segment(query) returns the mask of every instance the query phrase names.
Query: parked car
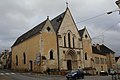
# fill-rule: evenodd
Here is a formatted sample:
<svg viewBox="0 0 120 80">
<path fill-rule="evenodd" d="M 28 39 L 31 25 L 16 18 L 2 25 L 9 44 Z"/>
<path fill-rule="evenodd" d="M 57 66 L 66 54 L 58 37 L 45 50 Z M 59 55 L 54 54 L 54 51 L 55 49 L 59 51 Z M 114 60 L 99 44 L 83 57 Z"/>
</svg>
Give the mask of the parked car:
<svg viewBox="0 0 120 80">
<path fill-rule="evenodd" d="M 73 70 L 69 72 L 66 76 L 66 77 L 68 80 L 73 79 L 79 79 L 80 78 L 84 79 L 84 74 L 83 70 Z"/>
<path fill-rule="evenodd" d="M 108 73 L 105 71 L 100 71 L 100 76 L 108 76 Z"/>
</svg>

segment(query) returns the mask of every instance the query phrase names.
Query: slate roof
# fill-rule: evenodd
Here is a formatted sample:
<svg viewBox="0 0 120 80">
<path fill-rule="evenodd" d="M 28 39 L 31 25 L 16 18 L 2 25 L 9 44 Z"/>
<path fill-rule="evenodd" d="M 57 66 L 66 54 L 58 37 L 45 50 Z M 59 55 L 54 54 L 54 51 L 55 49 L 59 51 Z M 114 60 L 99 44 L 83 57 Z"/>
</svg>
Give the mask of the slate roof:
<svg viewBox="0 0 120 80">
<path fill-rule="evenodd" d="M 85 30 L 85 29 L 85 28 L 78 31 L 81 37 L 83 37 L 83 34 Z"/>
<path fill-rule="evenodd" d="M 17 45 L 30 38 L 35 35 L 41 31 L 46 22 L 46 20 L 44 21 L 32 29 L 20 36 L 12 46 L 12 47 Z M 67 11 L 64 12 L 56 17 L 50 21 L 56 33 L 57 33 L 58 30 L 63 20 L 64 16 L 66 12 Z"/>
<path fill-rule="evenodd" d="M 115 57 L 115 61 L 117 62 L 120 57 Z"/>
<path fill-rule="evenodd" d="M 101 45 L 99 45 L 100 50 L 96 47 L 98 46 L 92 46 L 92 49 L 93 53 L 102 54 L 103 55 L 111 53 L 116 53 L 110 49 L 103 44 Z"/>
<path fill-rule="evenodd" d="M 52 18 L 51 23 L 55 31 L 56 32 L 57 32 L 63 20 L 65 13 L 64 11 L 63 13 L 59 15 L 53 19 Z"/>
<path fill-rule="evenodd" d="M 26 40 L 30 38 L 35 35 L 41 31 L 46 22 L 46 20 L 44 21 L 35 27 L 30 30 L 19 37 L 12 46 L 12 47 L 18 45 L 20 43 L 21 43 Z"/>
</svg>

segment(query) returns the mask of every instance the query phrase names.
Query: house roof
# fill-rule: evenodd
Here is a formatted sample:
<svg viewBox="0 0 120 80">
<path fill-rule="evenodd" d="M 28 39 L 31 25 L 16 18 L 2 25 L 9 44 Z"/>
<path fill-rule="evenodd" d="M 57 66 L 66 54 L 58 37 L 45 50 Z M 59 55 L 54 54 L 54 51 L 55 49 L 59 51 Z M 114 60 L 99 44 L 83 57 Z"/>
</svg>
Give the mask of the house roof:
<svg viewBox="0 0 120 80">
<path fill-rule="evenodd" d="M 63 20 L 65 13 L 64 11 L 63 13 L 59 15 L 53 19 L 52 18 L 51 23 L 55 31 L 56 32 L 57 32 Z"/>
<path fill-rule="evenodd" d="M 93 53 L 102 54 L 102 55 L 111 53 L 115 53 L 115 52 L 111 50 L 111 49 L 107 47 L 103 44 L 102 45 L 92 46 L 92 49 Z M 96 47 L 99 46 L 99 49 Z"/>
<path fill-rule="evenodd" d="M 12 46 L 12 47 L 17 45 L 30 38 L 40 32 L 45 24 L 47 20 L 44 21 L 32 29 L 22 35 L 18 38 L 17 39 L 13 45 Z M 50 21 L 56 33 L 57 33 L 58 30 L 63 20 L 64 16 L 66 12 L 66 11 L 62 13 L 61 14 L 54 18 Z"/>
<path fill-rule="evenodd" d="M 83 34 L 85 30 L 85 28 L 82 29 L 78 31 L 81 37 L 83 37 Z"/>
<path fill-rule="evenodd" d="M 39 24 L 35 27 L 30 30 L 19 37 L 12 46 L 12 47 L 18 45 L 20 43 L 21 43 L 26 40 L 30 38 L 40 32 L 45 24 L 47 20 L 43 21 L 43 22 Z"/>
<path fill-rule="evenodd" d="M 115 57 L 115 61 L 117 62 L 120 57 Z"/>
</svg>

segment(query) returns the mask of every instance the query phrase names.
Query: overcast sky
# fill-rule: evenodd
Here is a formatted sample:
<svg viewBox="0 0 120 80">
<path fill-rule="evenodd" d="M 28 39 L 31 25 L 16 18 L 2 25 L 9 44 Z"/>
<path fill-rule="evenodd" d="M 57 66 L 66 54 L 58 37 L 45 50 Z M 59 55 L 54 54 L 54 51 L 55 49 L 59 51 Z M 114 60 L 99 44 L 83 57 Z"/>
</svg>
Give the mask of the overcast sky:
<svg viewBox="0 0 120 80">
<path fill-rule="evenodd" d="M 102 44 L 103 43 L 114 51 L 116 52 L 116 56 L 120 56 L 119 54 L 120 50 L 120 16 L 118 12 L 115 12 L 109 15 L 103 13 L 109 12 L 107 11 L 117 10 L 118 8 L 116 4 L 115 5 L 115 0 L 1 0 L 0 3 L 0 52 L 1 52 L 6 49 L 8 49 L 9 50 L 11 46 L 20 35 L 21 35 L 46 19 L 46 16 L 50 16 L 50 19 L 52 19 L 56 16 L 65 11 L 66 7 L 66 6 L 65 2 L 68 1 L 70 10 L 72 14 L 74 19 L 77 24 L 78 29 L 81 29 L 85 27 L 83 26 L 86 26 L 94 43 L 98 43 Z M 100 16 L 98 18 L 98 15 L 102 15 Z"/>
</svg>

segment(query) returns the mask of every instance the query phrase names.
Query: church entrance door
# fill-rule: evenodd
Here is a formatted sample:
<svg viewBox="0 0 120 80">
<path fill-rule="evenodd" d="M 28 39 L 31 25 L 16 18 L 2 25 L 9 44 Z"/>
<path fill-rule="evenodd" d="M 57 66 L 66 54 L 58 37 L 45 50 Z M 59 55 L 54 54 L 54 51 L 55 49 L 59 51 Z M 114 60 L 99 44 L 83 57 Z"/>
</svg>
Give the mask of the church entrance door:
<svg viewBox="0 0 120 80">
<path fill-rule="evenodd" d="M 68 70 L 72 70 L 72 61 L 71 60 L 67 60 L 67 68 Z"/>
</svg>

